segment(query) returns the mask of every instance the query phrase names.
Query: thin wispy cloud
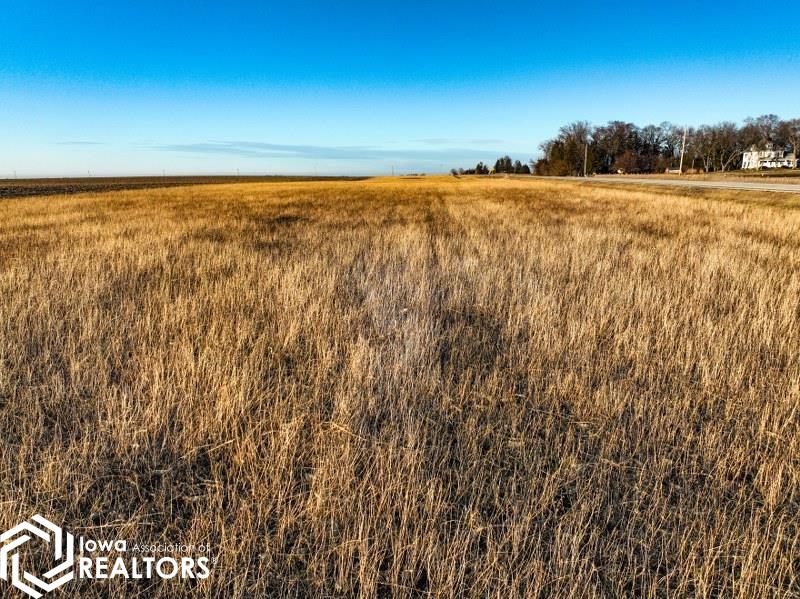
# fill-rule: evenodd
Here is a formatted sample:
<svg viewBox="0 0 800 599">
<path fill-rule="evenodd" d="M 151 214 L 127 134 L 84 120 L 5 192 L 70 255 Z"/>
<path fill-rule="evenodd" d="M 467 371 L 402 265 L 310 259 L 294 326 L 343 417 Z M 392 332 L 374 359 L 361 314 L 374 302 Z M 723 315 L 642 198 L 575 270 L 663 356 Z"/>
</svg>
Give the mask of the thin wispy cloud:
<svg viewBox="0 0 800 599">
<path fill-rule="evenodd" d="M 263 142 L 233 141 L 212 141 L 208 142 L 168 144 L 157 145 L 156 148 L 164 151 L 201 154 L 239 156 L 253 158 L 286 158 L 320 160 L 410 160 L 429 161 L 446 160 L 455 158 L 467 160 L 483 160 L 498 153 L 498 150 L 454 147 L 448 147 L 433 149 L 415 149 L 385 148 L 373 146 L 329 146 L 282 144 Z"/>
<path fill-rule="evenodd" d="M 424 138 L 422 139 L 413 140 L 417 143 L 421 143 L 431 145 L 501 145 L 506 141 L 502 139 L 490 138 Z"/>
<path fill-rule="evenodd" d="M 63 145 L 84 146 L 89 146 L 106 145 L 105 142 L 94 141 L 74 140 L 70 140 L 68 141 L 64 141 L 56 142 L 57 145 Z"/>
</svg>

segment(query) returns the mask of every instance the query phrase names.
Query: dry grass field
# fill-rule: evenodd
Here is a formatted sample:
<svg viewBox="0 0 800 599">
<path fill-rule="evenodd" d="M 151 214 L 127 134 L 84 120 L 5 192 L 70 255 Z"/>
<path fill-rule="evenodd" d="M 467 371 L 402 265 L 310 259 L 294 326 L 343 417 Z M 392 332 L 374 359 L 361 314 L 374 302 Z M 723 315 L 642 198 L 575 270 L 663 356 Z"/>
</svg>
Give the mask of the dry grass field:
<svg viewBox="0 0 800 599">
<path fill-rule="evenodd" d="M 219 559 L 205 582 L 75 581 L 62 596 L 99 597 L 799 597 L 800 588 L 800 205 L 798 198 L 738 192 L 596 188 L 567 182 L 439 178 L 214 185 L 0 201 L 0 530 L 39 512 L 79 534 L 211 544 Z"/>
</svg>

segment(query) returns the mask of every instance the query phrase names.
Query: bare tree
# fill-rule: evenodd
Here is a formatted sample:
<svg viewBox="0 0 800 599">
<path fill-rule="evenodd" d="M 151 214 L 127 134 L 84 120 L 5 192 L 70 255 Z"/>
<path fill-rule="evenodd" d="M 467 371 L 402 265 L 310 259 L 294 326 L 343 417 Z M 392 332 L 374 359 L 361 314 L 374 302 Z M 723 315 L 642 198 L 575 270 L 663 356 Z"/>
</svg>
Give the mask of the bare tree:
<svg viewBox="0 0 800 599">
<path fill-rule="evenodd" d="M 716 149 L 718 156 L 720 170 L 724 172 L 741 156 L 744 149 L 739 129 L 735 123 L 729 122 L 721 122 L 713 128 Z"/>
<path fill-rule="evenodd" d="M 693 148 L 695 156 L 701 159 L 702 163 L 702 167 L 705 172 L 710 172 L 713 168 L 717 149 L 715 133 L 712 126 L 702 125 L 694 132 L 693 139 Z"/>
<path fill-rule="evenodd" d="M 576 121 L 560 128 L 558 139 L 562 142 L 564 154 L 563 159 L 567 164 L 571 174 L 580 175 L 583 166 L 584 148 L 589 143 L 591 135 L 591 125 L 585 121 Z"/>
<path fill-rule="evenodd" d="M 743 130 L 746 139 L 745 140 L 748 145 L 755 145 L 765 147 L 776 143 L 778 135 L 778 129 L 780 121 L 779 116 L 772 114 L 766 114 L 755 118 L 749 117 L 745 119 Z"/>
<path fill-rule="evenodd" d="M 779 126 L 780 137 L 785 140 L 786 144 L 791 146 L 796 159 L 798 156 L 798 151 L 800 148 L 800 118 L 799 118 L 782 121 Z"/>
<path fill-rule="evenodd" d="M 660 126 L 662 133 L 662 156 L 666 159 L 668 167 L 672 167 L 673 161 L 679 157 L 682 143 L 683 133 L 683 128 L 668 122 L 662 122 Z"/>
</svg>

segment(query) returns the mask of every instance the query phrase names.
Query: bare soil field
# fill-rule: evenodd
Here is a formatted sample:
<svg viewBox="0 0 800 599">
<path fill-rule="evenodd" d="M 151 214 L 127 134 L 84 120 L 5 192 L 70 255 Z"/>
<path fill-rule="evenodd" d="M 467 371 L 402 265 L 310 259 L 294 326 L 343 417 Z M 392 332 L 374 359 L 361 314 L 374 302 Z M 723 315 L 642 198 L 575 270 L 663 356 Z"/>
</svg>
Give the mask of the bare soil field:
<svg viewBox="0 0 800 599">
<path fill-rule="evenodd" d="M 0 530 L 39 512 L 75 531 L 157 542 L 208 543 L 217 557 L 210 578 L 182 583 L 135 580 L 73 581 L 69 596 L 92 597 L 799 597 L 800 581 L 800 198 L 734 191 L 593 187 L 567 181 L 430 177 L 339 182 L 248 183 L 134 190 L 0 201 Z"/>
<path fill-rule="evenodd" d="M 264 175 L 266 176 L 195 176 L 109 177 L 56 178 L 14 179 L 0 179 L 0 200 L 8 198 L 42 195 L 57 195 L 94 192 L 99 193 L 127 189 L 142 189 L 209 184 L 261 182 L 353 180 L 364 179 L 357 177 L 325 177 L 279 176 Z"/>
</svg>

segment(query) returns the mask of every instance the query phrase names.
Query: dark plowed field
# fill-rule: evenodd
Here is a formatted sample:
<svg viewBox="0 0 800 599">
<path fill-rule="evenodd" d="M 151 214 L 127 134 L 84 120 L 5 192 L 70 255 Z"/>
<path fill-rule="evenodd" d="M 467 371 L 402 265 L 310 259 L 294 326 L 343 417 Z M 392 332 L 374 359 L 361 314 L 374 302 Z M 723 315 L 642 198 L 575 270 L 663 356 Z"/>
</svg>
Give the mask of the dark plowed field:
<svg viewBox="0 0 800 599">
<path fill-rule="evenodd" d="M 258 182 L 326 181 L 341 180 L 357 180 L 361 178 L 347 177 L 269 176 L 169 176 L 165 177 L 107 177 L 73 178 L 15 179 L 0 179 L 0 199 L 29 196 L 58 195 L 91 192 L 102 192 L 129 189 L 139 189 L 210 184 Z"/>
</svg>

